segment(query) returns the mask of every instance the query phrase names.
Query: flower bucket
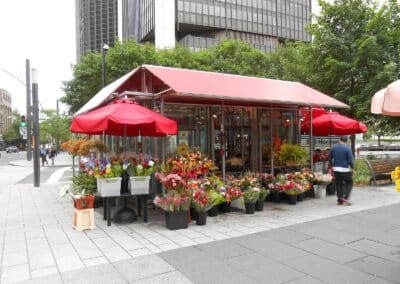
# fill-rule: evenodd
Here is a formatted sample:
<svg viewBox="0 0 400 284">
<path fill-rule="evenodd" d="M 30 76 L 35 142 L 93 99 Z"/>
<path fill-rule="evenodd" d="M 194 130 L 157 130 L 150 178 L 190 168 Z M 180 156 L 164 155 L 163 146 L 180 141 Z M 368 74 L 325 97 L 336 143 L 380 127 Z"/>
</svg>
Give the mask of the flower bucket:
<svg viewBox="0 0 400 284">
<path fill-rule="evenodd" d="M 255 213 L 255 209 L 256 203 L 245 203 L 245 213 L 248 214 L 253 214 Z"/>
<path fill-rule="evenodd" d="M 320 198 L 325 198 L 326 196 L 326 190 L 324 185 L 316 185 L 314 186 L 315 198 L 322 199 Z"/>
<path fill-rule="evenodd" d="M 255 205 L 255 211 L 263 211 L 264 205 L 264 200 L 257 200 L 256 204 Z"/>
<path fill-rule="evenodd" d="M 190 210 L 190 212 L 191 220 L 196 221 L 197 221 L 198 217 L 198 212 L 194 209 L 196 208 L 191 207 Z"/>
<path fill-rule="evenodd" d="M 232 212 L 231 211 L 231 203 L 229 202 L 224 202 L 220 204 L 219 207 L 219 211 L 223 212 L 224 213 Z"/>
<path fill-rule="evenodd" d="M 130 192 L 132 195 L 149 194 L 150 182 L 150 176 L 132 176 L 129 178 L 130 186 Z"/>
<path fill-rule="evenodd" d="M 119 196 L 120 195 L 122 178 L 120 177 L 115 177 L 113 178 L 97 178 L 97 189 L 100 194 L 101 197 Z"/>
<path fill-rule="evenodd" d="M 297 201 L 297 195 L 289 195 L 287 196 L 288 198 L 288 204 L 292 205 L 296 205 Z"/>
<path fill-rule="evenodd" d="M 216 217 L 218 214 L 218 205 L 214 205 L 214 206 L 210 208 L 207 212 L 208 216 L 211 217 Z"/>
<path fill-rule="evenodd" d="M 297 201 L 301 202 L 302 200 L 303 202 L 304 197 L 304 193 L 299 193 L 301 194 L 297 195 Z"/>
<path fill-rule="evenodd" d="M 271 198 L 272 202 L 278 203 L 281 202 L 282 198 L 282 193 L 280 192 L 274 191 L 272 192 L 271 193 Z"/>
<path fill-rule="evenodd" d="M 94 208 L 95 195 L 88 195 L 86 196 L 82 196 L 79 198 L 73 198 L 73 201 L 75 209 L 80 210 L 86 209 L 90 209 Z"/>
<path fill-rule="evenodd" d="M 166 227 L 171 230 L 182 229 L 184 229 L 188 227 L 189 218 L 189 214 L 188 211 L 179 211 L 177 212 L 165 212 L 166 220 Z"/>
<path fill-rule="evenodd" d="M 200 212 L 198 212 L 198 217 L 196 221 L 196 224 L 199 225 L 206 225 L 207 213 L 208 212 L 202 211 Z"/>
</svg>

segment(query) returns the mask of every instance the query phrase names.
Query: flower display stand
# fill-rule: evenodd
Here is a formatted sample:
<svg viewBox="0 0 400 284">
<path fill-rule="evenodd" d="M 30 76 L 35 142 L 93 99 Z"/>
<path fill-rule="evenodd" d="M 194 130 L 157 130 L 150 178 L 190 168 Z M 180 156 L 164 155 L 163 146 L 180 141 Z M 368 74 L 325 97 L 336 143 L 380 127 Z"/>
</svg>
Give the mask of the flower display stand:
<svg viewBox="0 0 400 284">
<path fill-rule="evenodd" d="M 98 178 L 97 181 L 97 189 L 101 197 L 119 196 L 121 191 L 121 184 L 122 178 L 120 177 L 116 177 L 112 178 Z"/>
<path fill-rule="evenodd" d="M 130 186 L 130 193 L 133 195 L 149 194 L 150 182 L 150 176 L 132 176 L 129 178 Z"/>
<path fill-rule="evenodd" d="M 85 209 L 81 210 L 75 209 L 73 217 L 73 228 L 79 231 L 82 231 L 88 229 L 94 229 L 96 228 L 94 220 L 94 209 L 92 208 L 90 209 Z"/>
</svg>

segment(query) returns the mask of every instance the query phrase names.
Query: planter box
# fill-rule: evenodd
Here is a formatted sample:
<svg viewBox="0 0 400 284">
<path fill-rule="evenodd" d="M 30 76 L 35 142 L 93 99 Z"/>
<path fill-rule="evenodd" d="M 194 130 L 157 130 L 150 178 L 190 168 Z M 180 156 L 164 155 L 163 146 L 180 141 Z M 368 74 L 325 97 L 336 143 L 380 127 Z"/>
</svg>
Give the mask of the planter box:
<svg viewBox="0 0 400 284">
<path fill-rule="evenodd" d="M 178 212 L 165 212 L 166 220 L 166 227 L 171 230 L 182 229 L 184 229 L 188 227 L 189 216 L 189 212 L 187 211 L 180 211 Z"/>
<path fill-rule="evenodd" d="M 78 210 L 91 209 L 95 208 L 94 207 L 95 197 L 94 195 L 88 195 L 86 196 L 82 196 L 79 198 L 73 198 L 74 208 Z"/>
<path fill-rule="evenodd" d="M 325 185 L 314 185 L 315 198 L 322 199 L 320 198 L 325 198 L 326 196 L 326 192 Z"/>
<path fill-rule="evenodd" d="M 120 195 L 122 178 L 120 177 L 117 177 L 113 178 L 98 178 L 97 181 L 97 189 L 101 197 L 121 196 Z"/>
<path fill-rule="evenodd" d="M 150 176 L 132 176 L 129 178 L 130 188 L 130 192 L 132 195 L 149 194 L 150 182 Z"/>
</svg>

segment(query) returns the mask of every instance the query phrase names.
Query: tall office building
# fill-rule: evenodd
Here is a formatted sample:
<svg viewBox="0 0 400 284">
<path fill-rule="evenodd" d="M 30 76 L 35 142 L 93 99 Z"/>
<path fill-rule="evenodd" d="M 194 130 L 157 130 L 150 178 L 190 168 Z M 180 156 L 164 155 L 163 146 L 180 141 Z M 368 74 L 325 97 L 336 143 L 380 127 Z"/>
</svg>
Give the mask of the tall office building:
<svg viewBox="0 0 400 284">
<path fill-rule="evenodd" d="M 118 36 L 118 0 L 75 0 L 76 18 L 76 31 L 77 61 L 89 51 L 101 51 L 104 44 L 108 44 L 109 46 L 113 46 Z"/>
<path fill-rule="evenodd" d="M 255 47 L 265 51 L 273 50 L 278 43 L 284 40 L 293 40 L 310 41 L 311 37 L 305 30 L 306 25 L 311 22 L 311 0 L 123 0 L 123 22 L 122 27 L 123 39 L 133 38 L 140 42 L 154 42 L 157 47 L 161 48 L 170 47 L 174 44 L 182 45 L 197 50 L 203 48 L 207 48 L 216 44 L 221 40 L 227 38 L 239 39 L 249 42 Z"/>
<path fill-rule="evenodd" d="M 11 127 L 12 121 L 12 113 L 11 98 L 11 94 L 5 90 L 4 89 L 0 89 L 0 150 L 4 150 L 4 135 L 9 128 Z"/>
</svg>

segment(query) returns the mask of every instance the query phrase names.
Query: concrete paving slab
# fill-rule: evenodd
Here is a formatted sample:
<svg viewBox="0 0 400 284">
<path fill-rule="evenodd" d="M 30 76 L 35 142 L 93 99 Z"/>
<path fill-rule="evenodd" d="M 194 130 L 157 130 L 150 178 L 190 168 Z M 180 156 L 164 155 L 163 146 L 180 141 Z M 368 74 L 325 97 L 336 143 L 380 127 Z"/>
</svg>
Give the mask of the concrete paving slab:
<svg viewBox="0 0 400 284">
<path fill-rule="evenodd" d="M 334 284 L 341 283 L 354 284 L 359 283 L 363 283 L 366 281 L 370 280 L 374 277 L 367 273 L 365 273 L 347 266 L 341 265 L 316 255 L 311 254 L 286 262 L 285 264 L 294 269 L 295 269 L 324 282 Z"/>
<path fill-rule="evenodd" d="M 127 281 L 131 282 L 145 278 L 153 277 L 169 272 L 173 271 L 176 269 L 160 257 L 156 255 L 150 255 L 148 256 L 139 257 L 133 260 L 122 261 L 114 263 L 116 269 Z"/>
<path fill-rule="evenodd" d="M 254 234 L 239 238 L 230 240 L 252 251 L 265 256 L 272 259 L 283 262 L 309 254 L 308 252 L 294 247 L 290 245 L 273 240 L 269 239 L 258 234 Z"/>
<path fill-rule="evenodd" d="M 158 255 L 195 283 L 201 284 L 214 283 L 230 283 L 234 284 L 238 283 L 258 283 L 255 279 L 247 276 L 235 269 L 231 267 L 224 262 L 216 259 L 213 257 L 194 247 L 190 247 L 181 249 L 164 252 Z"/>
<path fill-rule="evenodd" d="M 242 246 L 237 244 L 234 242 L 228 240 L 226 241 L 219 241 L 206 244 L 202 245 L 197 245 L 196 248 L 211 256 L 220 260 L 225 260 L 233 258 L 240 256 L 249 254 L 253 253 L 253 251 Z"/>
<path fill-rule="evenodd" d="M 42 284 L 46 283 L 57 284 L 63 284 L 64 282 L 61 277 L 60 275 L 53 275 L 49 276 L 41 277 L 30 280 L 19 282 L 21 284 Z"/>
<path fill-rule="evenodd" d="M 138 284 L 157 284 L 161 283 L 166 284 L 189 284 L 194 283 L 191 281 L 181 273 L 178 271 L 171 271 L 173 272 L 169 272 L 158 275 L 154 277 L 141 279 L 136 281 L 131 282 L 133 283 Z"/>
<path fill-rule="evenodd" d="M 388 281 L 392 281 L 394 283 L 400 283 L 400 266 L 398 263 L 387 260 L 372 256 L 369 256 L 362 259 L 357 260 L 348 264 L 352 267 L 365 272 L 384 279 Z"/>
<path fill-rule="evenodd" d="M 400 266 L 400 248 L 390 246 L 372 241 L 370 240 L 364 239 L 345 245 L 348 247 L 359 251 L 363 253 L 371 255 L 389 260 L 399 263 L 399 268 Z"/>
<path fill-rule="evenodd" d="M 356 251 L 339 245 L 333 244 L 323 240 L 317 239 L 308 239 L 292 245 L 308 252 L 312 253 L 339 263 L 347 263 L 366 256 L 365 254 Z"/>
<path fill-rule="evenodd" d="M 313 278 L 309 276 L 305 276 L 303 277 L 297 278 L 288 282 L 284 283 L 287 284 L 321 284 L 326 283 L 314 278 Z"/>
<path fill-rule="evenodd" d="M 270 230 L 259 233 L 260 236 L 264 236 L 271 239 L 288 244 L 293 244 L 298 243 L 305 240 L 313 238 L 312 236 L 295 231 L 288 230 L 284 228 L 279 229 L 271 230 Z"/>
<path fill-rule="evenodd" d="M 298 278 L 304 276 L 304 274 L 272 260 L 262 255 L 256 253 L 252 253 L 254 254 L 240 256 L 238 257 L 226 260 L 224 261 L 230 266 L 239 271 L 250 278 L 254 278 L 256 280 L 260 283 L 282 283 L 290 281 Z"/>
</svg>

